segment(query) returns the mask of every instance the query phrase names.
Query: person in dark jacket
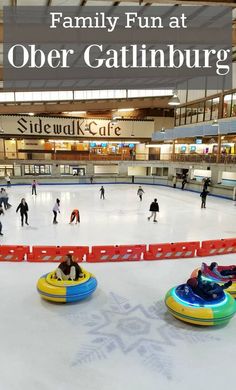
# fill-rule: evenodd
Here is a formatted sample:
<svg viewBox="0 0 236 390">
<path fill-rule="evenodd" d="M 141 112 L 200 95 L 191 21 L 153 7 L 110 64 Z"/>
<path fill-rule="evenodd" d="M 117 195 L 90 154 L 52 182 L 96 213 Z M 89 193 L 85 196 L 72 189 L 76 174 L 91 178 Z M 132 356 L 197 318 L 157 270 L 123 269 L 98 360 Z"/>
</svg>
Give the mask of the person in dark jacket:
<svg viewBox="0 0 236 390">
<path fill-rule="evenodd" d="M 20 210 L 21 220 L 21 224 L 23 227 L 24 223 L 24 216 L 25 218 L 25 222 L 27 226 L 28 224 L 28 205 L 25 199 L 26 198 L 22 198 L 22 199 L 16 210 L 17 213 L 19 209 Z"/>
<path fill-rule="evenodd" d="M 224 289 L 226 289 L 232 285 L 232 281 L 229 281 L 222 285 L 220 285 L 214 282 L 207 281 L 203 281 L 201 277 L 202 275 L 201 269 L 200 271 L 199 269 L 197 277 L 193 278 L 191 278 L 187 281 L 187 285 L 189 285 L 195 294 L 196 294 L 207 300 L 212 299 L 217 299 Z"/>
<path fill-rule="evenodd" d="M 81 277 L 83 277 L 83 273 L 81 268 L 77 263 L 73 261 L 73 258 L 71 254 L 67 254 L 65 259 L 59 266 L 56 270 L 55 277 L 56 275 L 57 280 L 77 280 Z"/>
<path fill-rule="evenodd" d="M 187 183 L 187 179 L 185 178 L 184 177 L 182 181 L 182 185 L 181 189 L 184 190 L 185 186 Z"/>
<path fill-rule="evenodd" d="M 157 201 L 156 197 L 152 203 L 151 203 L 149 211 L 151 212 L 151 214 L 148 218 L 149 221 L 152 217 L 154 218 L 153 221 L 156 222 L 157 222 L 156 217 L 157 212 L 159 212 L 159 206 L 157 202 Z"/>
<path fill-rule="evenodd" d="M 206 208 L 206 200 L 207 196 L 209 193 L 209 191 L 206 191 L 204 188 L 203 190 L 200 195 L 200 196 L 202 199 L 201 208 Z"/>
<path fill-rule="evenodd" d="M 204 190 L 207 191 L 208 187 L 211 183 L 211 179 L 210 178 L 206 178 L 204 179 L 203 188 L 203 192 Z"/>
<path fill-rule="evenodd" d="M 100 191 L 100 199 L 105 199 L 105 190 L 103 186 L 102 185 L 99 191 Z"/>
<path fill-rule="evenodd" d="M 35 179 L 34 179 L 31 186 L 32 188 L 32 195 L 37 195 L 36 189 L 37 185 L 37 183 Z"/>
</svg>

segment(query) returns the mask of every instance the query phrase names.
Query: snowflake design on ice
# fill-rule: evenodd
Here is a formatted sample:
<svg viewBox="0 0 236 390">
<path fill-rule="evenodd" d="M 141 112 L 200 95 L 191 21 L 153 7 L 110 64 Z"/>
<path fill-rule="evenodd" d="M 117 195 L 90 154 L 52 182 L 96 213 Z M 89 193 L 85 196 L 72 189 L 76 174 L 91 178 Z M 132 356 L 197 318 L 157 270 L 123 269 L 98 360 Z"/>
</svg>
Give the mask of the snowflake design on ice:
<svg viewBox="0 0 236 390">
<path fill-rule="evenodd" d="M 129 300 L 114 293 L 110 293 L 108 302 L 105 309 L 91 313 L 83 312 L 68 314 L 69 320 L 84 327 L 91 339 L 90 343 L 82 345 L 72 362 L 72 366 L 87 364 L 99 360 L 108 358 L 114 351 L 118 351 L 124 355 L 133 354 L 136 359 L 140 359 L 141 363 L 148 368 L 162 374 L 168 379 L 172 379 L 171 374 L 173 370 L 173 363 L 167 349 L 177 345 L 182 340 L 187 340 L 192 343 L 199 342 L 204 342 L 219 339 L 209 333 L 204 333 L 199 329 L 188 328 L 175 320 L 165 321 L 166 309 L 162 302 L 157 302 L 149 307 L 145 308 L 142 304 L 132 305 Z"/>
</svg>

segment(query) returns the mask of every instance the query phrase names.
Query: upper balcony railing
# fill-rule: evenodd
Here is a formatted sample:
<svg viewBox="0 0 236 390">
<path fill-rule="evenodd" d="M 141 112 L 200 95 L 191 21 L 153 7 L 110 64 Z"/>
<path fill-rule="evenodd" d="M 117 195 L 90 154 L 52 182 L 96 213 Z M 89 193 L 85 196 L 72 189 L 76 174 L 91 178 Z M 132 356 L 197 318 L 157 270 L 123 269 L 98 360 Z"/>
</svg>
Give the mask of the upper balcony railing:
<svg viewBox="0 0 236 390">
<path fill-rule="evenodd" d="M 207 163 L 236 164 L 236 154 L 222 154 L 219 156 L 211 153 L 205 154 L 190 153 L 192 154 L 181 154 L 177 153 L 173 154 L 149 154 L 136 153 L 135 155 L 119 154 L 103 154 L 76 152 L 77 151 L 53 152 L 41 151 L 40 154 L 37 150 L 37 152 L 12 153 L 8 152 L 6 153 L 0 152 L 0 160 L 6 162 L 6 161 L 17 160 L 23 161 L 24 160 L 41 160 L 46 163 L 50 163 L 50 161 L 65 161 L 69 162 L 76 161 L 133 161 L 137 162 L 146 161 L 167 162 L 190 163 Z"/>
</svg>

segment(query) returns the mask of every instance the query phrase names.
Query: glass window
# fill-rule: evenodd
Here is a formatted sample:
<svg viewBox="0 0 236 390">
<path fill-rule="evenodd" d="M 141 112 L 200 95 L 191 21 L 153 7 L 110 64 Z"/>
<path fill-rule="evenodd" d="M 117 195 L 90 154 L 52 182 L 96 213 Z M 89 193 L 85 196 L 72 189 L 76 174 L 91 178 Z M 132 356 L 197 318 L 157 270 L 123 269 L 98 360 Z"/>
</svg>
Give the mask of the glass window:
<svg viewBox="0 0 236 390">
<path fill-rule="evenodd" d="M 219 101 L 220 101 L 219 97 L 212 99 L 212 114 L 211 119 L 218 119 L 219 113 Z"/>
<path fill-rule="evenodd" d="M 198 103 L 197 114 L 197 122 L 203 122 L 204 120 L 205 104 L 204 100 L 203 102 Z M 194 121 L 193 123 L 195 123 Z"/>
<path fill-rule="evenodd" d="M 236 116 L 236 94 L 235 92 L 232 96 L 232 103 L 231 116 L 234 117 Z"/>
<path fill-rule="evenodd" d="M 180 108 L 176 108 L 175 113 L 175 126 L 179 126 L 180 124 L 180 111 L 181 109 Z"/>
<path fill-rule="evenodd" d="M 51 165 L 45 165 L 45 174 L 51 174 Z"/>
<path fill-rule="evenodd" d="M 186 110 L 186 124 L 191 124 L 192 122 L 192 107 L 187 107 Z"/>
<path fill-rule="evenodd" d="M 35 165 L 34 167 L 34 171 L 36 175 L 39 175 L 40 171 L 40 169 L 39 165 Z"/>
<path fill-rule="evenodd" d="M 212 99 L 210 99 L 206 101 L 205 110 L 205 115 L 204 120 L 206 121 L 210 121 L 212 118 Z"/>
<path fill-rule="evenodd" d="M 232 98 L 232 94 L 229 94 L 224 96 L 223 112 L 223 116 L 226 117 L 230 117 L 231 115 L 231 108 Z"/>
<path fill-rule="evenodd" d="M 25 165 L 24 168 L 24 174 L 30 174 L 30 172 L 29 165 Z"/>
<path fill-rule="evenodd" d="M 181 110 L 180 119 L 180 123 L 181 125 L 185 125 L 186 121 L 186 107 L 182 107 Z"/>
</svg>

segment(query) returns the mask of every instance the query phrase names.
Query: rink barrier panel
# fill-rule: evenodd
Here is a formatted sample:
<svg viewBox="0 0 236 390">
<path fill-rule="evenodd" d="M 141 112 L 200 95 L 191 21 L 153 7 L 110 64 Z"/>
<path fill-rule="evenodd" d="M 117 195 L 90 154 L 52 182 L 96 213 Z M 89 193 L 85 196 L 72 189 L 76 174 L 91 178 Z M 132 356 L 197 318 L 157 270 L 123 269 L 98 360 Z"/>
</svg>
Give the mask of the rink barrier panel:
<svg viewBox="0 0 236 390">
<path fill-rule="evenodd" d="M 92 246 L 91 251 L 87 258 L 87 262 L 109 262 L 136 261 L 140 261 L 143 259 L 143 255 L 146 250 L 146 245 L 121 245 L 117 246 Z"/>
<path fill-rule="evenodd" d="M 197 252 L 197 256 L 201 257 L 206 256 L 211 256 L 227 254 L 236 253 L 236 238 L 226 238 L 228 239 L 211 240 L 203 241 L 201 247 L 202 248 L 199 248 Z"/>
<path fill-rule="evenodd" d="M 0 261 L 20 262 L 24 261 L 28 258 L 30 251 L 30 246 L 18 245 L 1 245 L 0 248 Z"/>
<path fill-rule="evenodd" d="M 192 258 L 196 256 L 197 251 L 200 247 L 200 242 L 196 241 L 192 242 L 184 242 L 170 243 L 154 244 L 150 244 L 148 248 L 148 251 L 144 252 L 144 260 L 152 261 L 153 260 L 163 260 L 183 258 Z"/>
<path fill-rule="evenodd" d="M 88 255 L 89 251 L 89 247 L 87 246 L 33 246 L 32 248 L 32 252 L 28 255 L 27 260 L 30 262 L 62 262 L 64 259 L 65 255 L 69 253 L 73 255 L 73 257 L 74 261 L 79 262 L 86 261 L 86 256 Z"/>
<path fill-rule="evenodd" d="M 0 261 L 19 262 L 25 261 L 32 262 L 59 262 L 63 261 L 66 254 L 71 253 L 76 262 L 113 262 L 136 261 L 150 261 L 157 260 L 180 259 L 208 256 L 220 255 L 236 253 L 236 238 L 226 238 L 228 239 L 210 240 L 204 241 L 201 243 L 197 241 L 189 242 L 165 243 L 145 245 L 119 245 L 97 246 L 93 246 L 89 248 L 89 246 L 33 246 L 33 247 L 22 245 L 0 245 Z"/>
</svg>

